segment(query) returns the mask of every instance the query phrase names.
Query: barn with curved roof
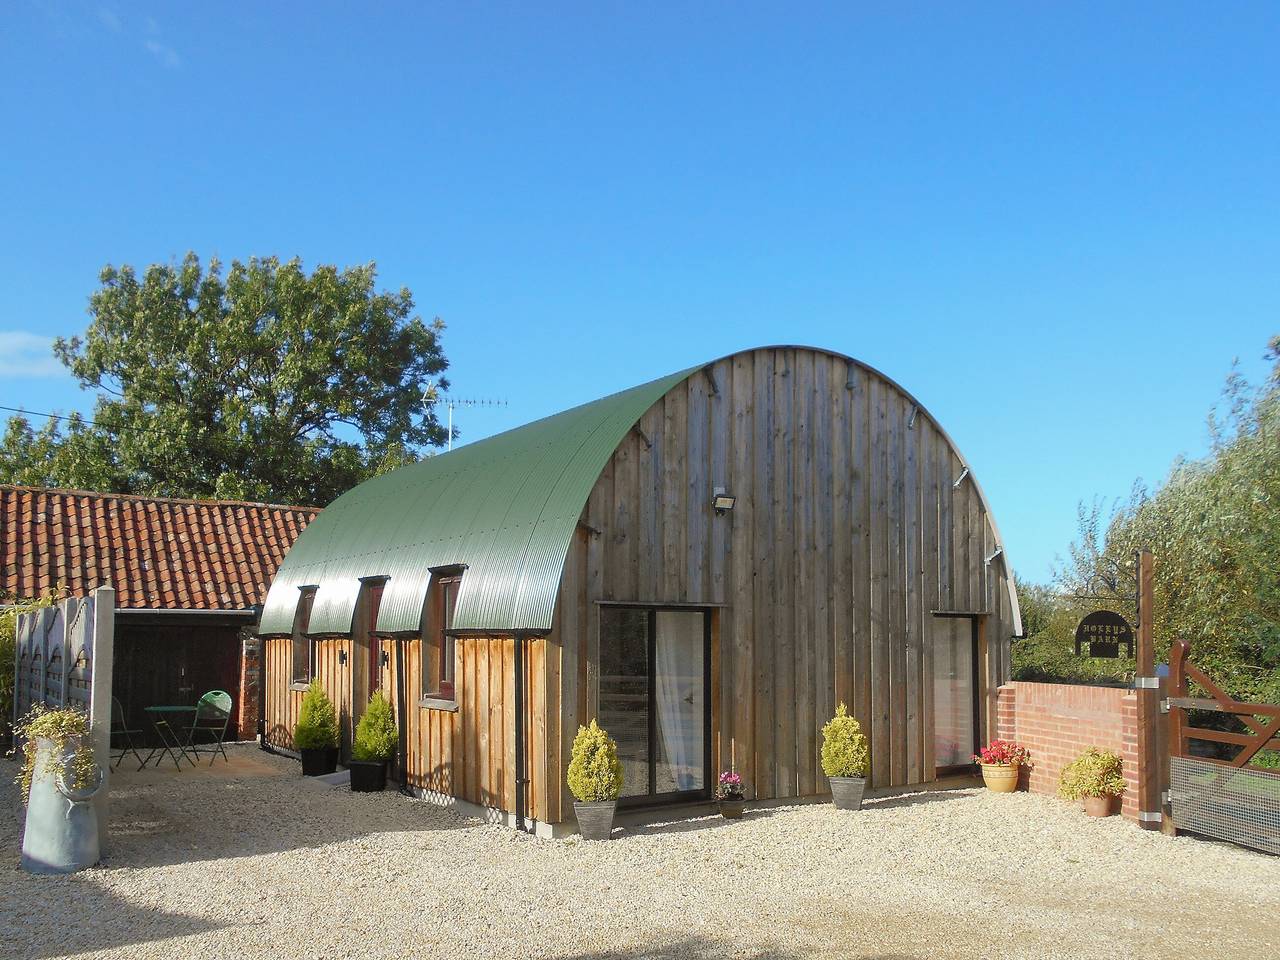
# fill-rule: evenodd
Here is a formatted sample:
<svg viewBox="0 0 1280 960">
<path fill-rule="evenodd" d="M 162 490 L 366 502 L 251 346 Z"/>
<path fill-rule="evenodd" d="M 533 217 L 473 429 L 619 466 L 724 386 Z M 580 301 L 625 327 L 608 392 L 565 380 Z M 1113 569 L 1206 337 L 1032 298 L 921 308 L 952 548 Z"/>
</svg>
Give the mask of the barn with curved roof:
<svg viewBox="0 0 1280 960">
<path fill-rule="evenodd" d="M 931 783 L 960 769 L 993 723 L 995 689 L 1008 675 L 1008 640 L 1022 630 L 1012 576 L 989 506 L 968 464 L 936 420 L 892 380 L 848 356 L 805 346 L 748 350 L 664 377 L 366 481 L 334 502 L 298 537 L 271 585 L 259 627 L 265 639 L 265 744 L 288 751 L 302 691 L 314 676 L 327 688 L 342 714 L 344 757 L 364 703 L 381 688 L 396 706 L 402 741 L 394 772 L 411 790 L 546 831 L 573 819 L 564 779 L 576 727 L 594 717 L 616 738 L 625 769 L 624 806 L 706 799 L 720 770 L 736 767 L 756 800 L 827 793 L 819 759 L 822 723 L 845 701 L 870 738 L 873 789 Z"/>
</svg>

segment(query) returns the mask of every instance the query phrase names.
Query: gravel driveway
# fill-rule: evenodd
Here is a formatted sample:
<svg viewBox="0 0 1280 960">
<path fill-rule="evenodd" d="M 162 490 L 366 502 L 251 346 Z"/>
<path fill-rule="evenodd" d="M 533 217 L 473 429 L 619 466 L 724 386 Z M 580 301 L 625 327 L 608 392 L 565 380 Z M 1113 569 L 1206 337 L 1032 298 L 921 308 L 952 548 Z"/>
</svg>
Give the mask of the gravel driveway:
<svg viewBox="0 0 1280 960">
<path fill-rule="evenodd" d="M 826 804 L 753 811 L 736 824 L 711 817 L 639 828 L 608 843 L 537 840 L 470 820 L 397 794 L 359 795 L 302 781 L 293 762 L 242 745 L 218 774 L 153 772 L 119 778 L 112 796 L 117 825 L 110 856 L 100 867 L 69 878 L 31 878 L 16 867 L 21 823 L 11 761 L 0 762 L 0 846 L 9 869 L 0 892 L 0 957 L 477 957 L 638 958 L 949 957 L 1266 957 L 1280 955 L 1280 859 L 1206 842 L 1140 832 L 1117 818 L 1093 822 L 1059 801 L 1025 794 L 999 796 L 980 791 L 921 794 L 871 802 L 861 813 L 839 813 Z"/>
</svg>

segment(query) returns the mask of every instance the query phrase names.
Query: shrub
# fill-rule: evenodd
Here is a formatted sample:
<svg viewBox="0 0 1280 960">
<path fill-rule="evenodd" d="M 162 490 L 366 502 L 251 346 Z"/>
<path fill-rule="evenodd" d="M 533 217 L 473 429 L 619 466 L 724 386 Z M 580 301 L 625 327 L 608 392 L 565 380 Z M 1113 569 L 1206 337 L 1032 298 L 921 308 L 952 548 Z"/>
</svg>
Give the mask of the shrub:
<svg viewBox="0 0 1280 960">
<path fill-rule="evenodd" d="M 65 771 L 66 786 L 74 790 L 85 789 L 93 785 L 97 777 L 95 754 L 89 734 L 89 723 L 86 714 L 73 708 L 49 709 L 43 704 L 36 704 L 31 711 L 17 722 L 16 732 L 23 740 L 23 763 L 16 781 L 20 787 L 24 805 L 28 801 L 32 780 L 62 772 L 62 757 L 69 747 L 75 744 L 75 752 Z M 37 766 L 38 742 L 42 739 L 54 743 L 54 750 Z"/>
<path fill-rule="evenodd" d="M 567 778 L 570 791 L 579 802 L 605 802 L 618 800 L 623 784 L 623 774 L 615 741 L 592 719 L 589 726 L 580 726 L 572 746 L 572 756 Z"/>
<path fill-rule="evenodd" d="M 821 757 L 823 771 L 827 777 L 866 777 L 869 760 L 869 751 L 866 737 L 862 734 L 860 725 L 856 719 L 848 715 L 846 705 L 840 702 L 835 717 L 822 727 L 823 741 Z"/>
<path fill-rule="evenodd" d="M 302 700 L 298 721 L 294 730 L 294 744 L 297 749 L 322 749 L 337 748 L 339 740 L 338 724 L 334 706 L 317 679 L 313 679 Z"/>
<path fill-rule="evenodd" d="M 0 651 L 0 740 L 8 741 L 9 723 L 14 711 L 15 663 L 16 659 L 16 626 L 18 616 L 57 603 L 66 593 L 59 587 L 33 598 L 21 598 L 8 594 L 0 594 Z"/>
<path fill-rule="evenodd" d="M 398 746 L 398 732 L 390 703 L 380 691 L 375 691 L 363 715 L 357 725 L 352 750 L 352 759 L 359 761 L 386 761 L 393 756 Z"/>
<path fill-rule="evenodd" d="M 1121 772 L 1121 758 L 1112 751 L 1090 747 L 1062 770 L 1060 777 L 1060 795 L 1067 800 L 1076 800 L 1088 797 L 1118 797 L 1125 791 L 1126 784 Z"/>
<path fill-rule="evenodd" d="M 974 762 L 989 765 L 1023 766 L 1029 769 L 1033 766 L 1029 751 L 1023 746 L 1015 742 L 1001 739 L 995 739 L 972 758 Z"/>
<path fill-rule="evenodd" d="M 720 773 L 715 794 L 716 800 L 733 801 L 744 800 L 744 785 L 741 775 L 731 770 Z"/>
</svg>

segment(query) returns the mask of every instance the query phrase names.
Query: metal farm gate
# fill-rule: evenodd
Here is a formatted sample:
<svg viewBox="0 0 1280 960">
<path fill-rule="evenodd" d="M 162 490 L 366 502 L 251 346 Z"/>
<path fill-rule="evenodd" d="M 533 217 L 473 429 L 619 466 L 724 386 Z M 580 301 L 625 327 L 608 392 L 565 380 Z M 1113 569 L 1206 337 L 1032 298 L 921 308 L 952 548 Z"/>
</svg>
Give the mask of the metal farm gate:
<svg viewBox="0 0 1280 960">
<path fill-rule="evenodd" d="M 1177 640 L 1170 653 L 1168 698 L 1169 782 L 1168 800 L 1172 813 L 1173 827 L 1280 855 L 1280 770 L 1263 768 L 1253 763 L 1262 749 L 1280 751 L 1280 705 L 1245 702 L 1233 699 L 1189 660 L 1190 644 Z M 1191 711 L 1207 711 L 1220 715 L 1220 727 L 1193 726 Z M 1189 680 L 1210 695 L 1206 698 L 1188 696 Z"/>
</svg>

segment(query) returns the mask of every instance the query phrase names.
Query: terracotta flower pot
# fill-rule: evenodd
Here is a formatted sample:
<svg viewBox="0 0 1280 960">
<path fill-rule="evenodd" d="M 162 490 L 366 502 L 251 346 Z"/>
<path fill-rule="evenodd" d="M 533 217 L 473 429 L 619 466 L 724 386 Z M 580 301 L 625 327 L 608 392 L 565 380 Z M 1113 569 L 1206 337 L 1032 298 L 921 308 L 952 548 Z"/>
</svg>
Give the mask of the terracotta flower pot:
<svg viewBox="0 0 1280 960">
<path fill-rule="evenodd" d="M 1106 817 L 1111 815 L 1113 811 L 1112 797 L 1108 796 L 1090 796 L 1083 798 L 1084 811 L 1088 816 L 1095 817 Z"/>
<path fill-rule="evenodd" d="M 987 788 L 993 792 L 1003 793 L 1016 791 L 1018 786 L 1019 768 L 1017 764 L 983 764 L 981 766 L 984 783 Z"/>
</svg>

